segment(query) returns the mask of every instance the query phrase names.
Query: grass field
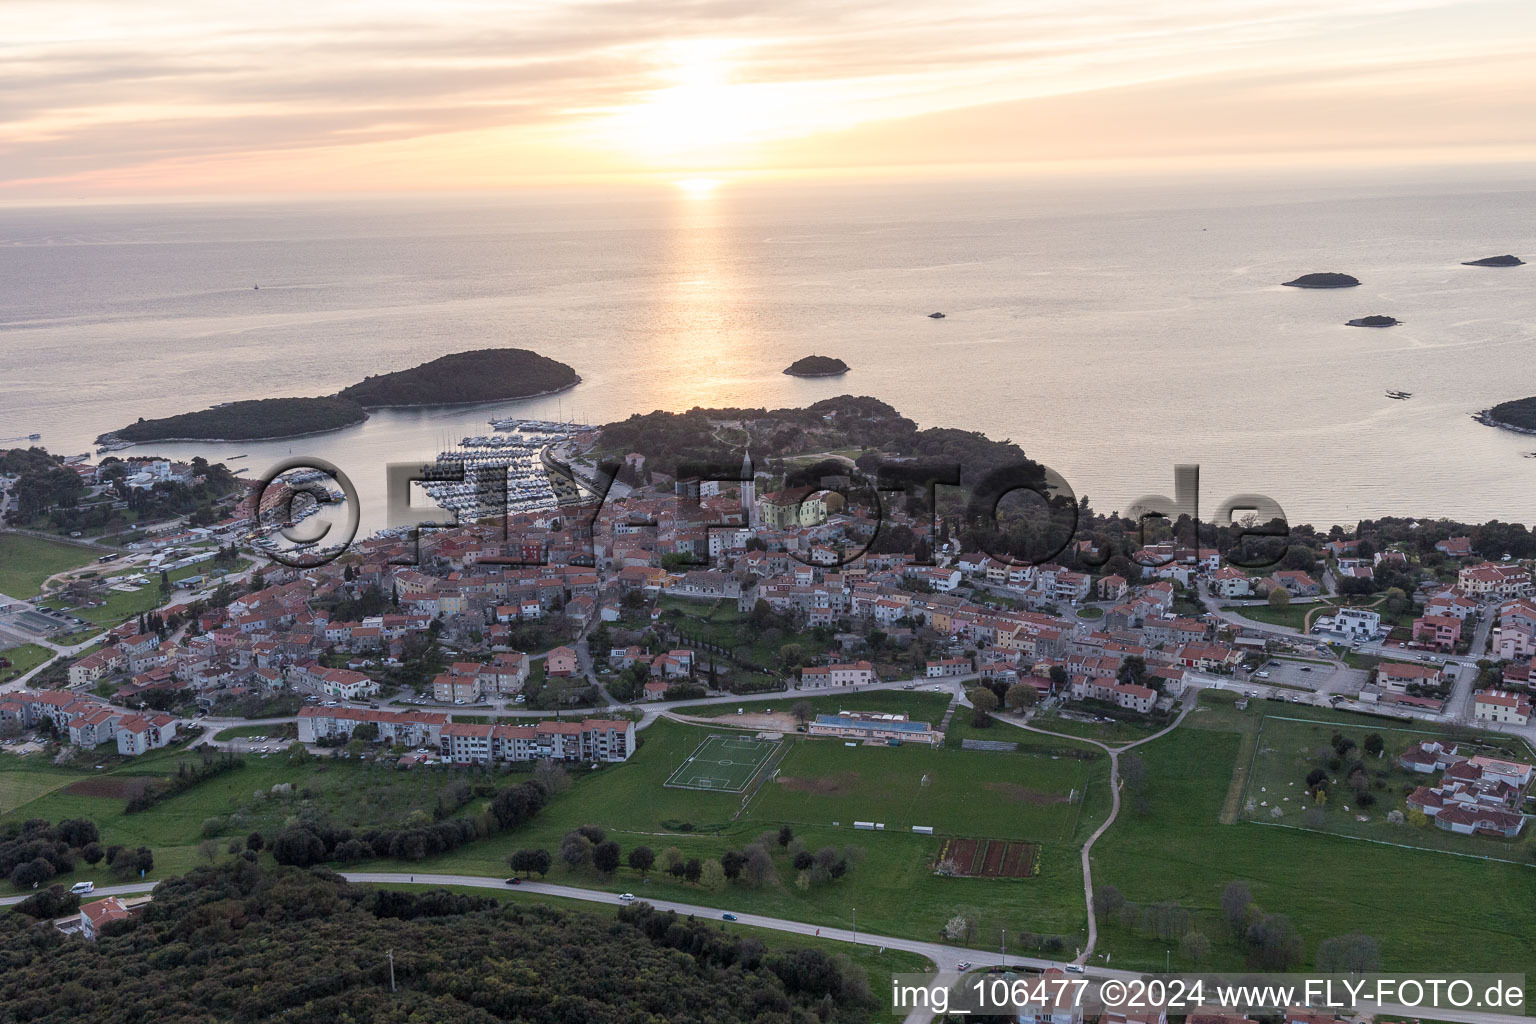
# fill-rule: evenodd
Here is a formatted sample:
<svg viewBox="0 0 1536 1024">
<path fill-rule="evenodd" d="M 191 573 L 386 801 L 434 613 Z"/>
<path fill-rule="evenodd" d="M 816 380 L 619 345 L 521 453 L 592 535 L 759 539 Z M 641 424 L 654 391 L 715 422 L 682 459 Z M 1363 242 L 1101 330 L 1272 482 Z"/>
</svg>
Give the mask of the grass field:
<svg viewBox="0 0 1536 1024">
<path fill-rule="evenodd" d="M 896 747 L 848 747 L 833 739 L 798 740 L 748 809 L 750 818 L 804 824 L 836 824 L 846 827 L 856 820 L 883 823 L 887 831 L 910 832 L 913 826 L 929 826 L 940 834 L 1066 843 L 1071 839 L 1079 816 L 1080 798 L 1096 763 L 1069 757 L 933 748 L 911 743 Z"/>
<path fill-rule="evenodd" d="M 24 644 L 14 647 L 0 650 L 0 656 L 11 663 L 9 667 L 0 668 L 0 683 L 15 679 L 48 660 L 52 654 L 48 649 L 36 644 Z"/>
<path fill-rule="evenodd" d="M 740 735 L 710 734 L 665 782 L 666 787 L 741 794 L 778 747 L 776 742 L 751 739 Z"/>
<path fill-rule="evenodd" d="M 1318 720 L 1303 711 L 1296 716 L 1266 715 L 1256 737 L 1256 745 L 1240 811 L 1247 820 L 1290 825 L 1381 842 L 1428 848 L 1451 853 L 1509 859 L 1527 863 L 1532 844 L 1528 834 L 1511 840 L 1453 834 L 1428 823 L 1420 827 L 1389 824 L 1387 814 L 1394 810 L 1407 813 L 1404 797 L 1417 786 L 1430 785 L 1439 777 L 1401 769 L 1396 758 L 1412 744 L 1443 735 L 1431 727 L 1397 726 L 1384 722 L 1356 726 Z M 1353 740 L 1371 783 L 1372 806 L 1358 807 L 1352 792 L 1334 772 L 1330 798 L 1321 806 L 1305 797 L 1305 779 L 1312 769 L 1326 769 L 1334 752 L 1331 742 L 1335 733 Z M 1511 740 L 1475 752 L 1529 761 L 1531 756 L 1524 744 Z M 1386 743 L 1381 757 L 1366 756 L 1358 751 L 1370 734 L 1380 735 Z"/>
<path fill-rule="evenodd" d="M 149 584 L 134 592 L 108 590 L 104 595 L 104 603 L 100 606 L 71 609 L 73 613 L 90 622 L 107 625 L 111 625 L 155 608 L 179 595 L 186 597 L 186 591 L 173 591 L 169 598 L 161 594 L 157 573 L 149 572 Z M 206 564 L 200 564 L 169 572 L 168 577 L 173 583 L 191 576 L 206 574 L 210 567 Z M 234 572 L 242 571 L 251 564 L 248 560 L 242 559 L 227 568 Z"/>
<path fill-rule="evenodd" d="M 927 720 L 937 725 L 950 701 L 948 694 L 917 690 L 882 689 L 830 694 L 813 691 L 791 691 L 768 698 L 745 699 L 740 701 L 678 708 L 677 713 L 695 717 L 733 717 L 739 707 L 751 714 L 771 710 L 786 714 L 794 704 L 803 700 L 809 702 L 815 714 L 834 713 L 840 710 L 898 713 L 905 712 L 914 720 Z"/>
<path fill-rule="evenodd" d="M 1291 604 L 1278 608 L 1267 605 L 1256 605 L 1252 606 L 1230 605 L 1224 606 L 1224 610 L 1231 611 L 1251 621 L 1301 630 L 1306 614 L 1317 606 L 1314 602 L 1304 604 Z"/>
<path fill-rule="evenodd" d="M 29 600 L 37 595 L 44 580 L 51 575 L 91 563 L 96 557 L 91 550 L 23 535 L 7 533 L 0 535 L 0 593 L 16 599 Z"/>
<path fill-rule="evenodd" d="M 1220 918 L 1220 894 L 1229 881 L 1244 881 L 1260 906 L 1289 915 L 1302 937 L 1308 962 L 1324 938 L 1361 931 L 1378 939 L 1387 970 L 1495 970 L 1536 963 L 1536 911 L 1529 897 L 1536 874 L 1531 866 L 1491 863 L 1442 853 L 1400 849 L 1343 837 L 1242 821 L 1224 826 L 1220 820 L 1243 749 L 1243 733 L 1256 734 L 1267 709 L 1259 701 L 1241 713 L 1231 707 L 1231 694 L 1211 694 L 1178 731 L 1136 749 L 1148 769 L 1149 799 L 1144 814 L 1129 806 L 1094 848 L 1095 886 L 1113 885 L 1141 906 L 1172 900 L 1195 912 L 1197 926 L 1211 941 L 1211 954 L 1198 965 L 1182 958 L 1177 942 L 1166 943 L 1111 921 L 1101 932 L 1100 953 L 1110 953 L 1113 964 L 1131 969 L 1159 969 L 1170 946 L 1173 967 L 1230 970 L 1242 967 L 1242 954 Z M 1307 716 L 1352 730 L 1379 729 L 1386 722 L 1318 709 Z"/>
</svg>

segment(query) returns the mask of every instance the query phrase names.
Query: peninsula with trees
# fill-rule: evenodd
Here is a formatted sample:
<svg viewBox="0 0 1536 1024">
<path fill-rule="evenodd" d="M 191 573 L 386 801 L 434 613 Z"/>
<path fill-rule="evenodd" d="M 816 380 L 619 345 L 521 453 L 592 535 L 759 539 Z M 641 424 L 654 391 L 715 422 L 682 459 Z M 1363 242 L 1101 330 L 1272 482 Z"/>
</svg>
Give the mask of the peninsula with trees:
<svg viewBox="0 0 1536 1024">
<path fill-rule="evenodd" d="M 369 377 L 330 396 L 259 399 L 226 403 L 201 411 L 154 419 L 144 419 L 96 438 L 98 443 L 169 441 L 249 441 L 285 439 L 336 430 L 366 421 L 369 409 L 482 403 L 536 397 L 573 387 L 582 380 L 570 366 L 525 349 L 484 349 L 448 355 L 408 369 Z"/>
</svg>

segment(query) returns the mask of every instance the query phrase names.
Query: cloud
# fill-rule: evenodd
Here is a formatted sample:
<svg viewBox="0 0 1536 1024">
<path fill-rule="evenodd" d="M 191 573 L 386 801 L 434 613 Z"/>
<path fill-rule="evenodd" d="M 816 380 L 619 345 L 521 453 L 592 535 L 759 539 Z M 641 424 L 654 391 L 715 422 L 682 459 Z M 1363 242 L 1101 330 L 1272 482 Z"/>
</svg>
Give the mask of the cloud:
<svg viewBox="0 0 1536 1024">
<path fill-rule="evenodd" d="M 670 166 L 816 166 L 899 161 L 909 148 L 892 135 L 916 120 L 943 115 L 975 132 L 953 142 L 980 161 L 1015 160 L 1025 148 L 1006 135 L 1010 103 L 1034 112 L 1044 151 L 1113 155 L 1103 136 L 1071 125 L 1072 111 L 1137 110 L 1139 119 L 1111 120 L 1123 151 L 1205 151 L 1235 136 L 1237 147 L 1326 143 L 1327 132 L 1305 131 L 1265 89 L 1296 98 L 1321 87 L 1352 104 L 1379 102 L 1406 145 L 1443 126 L 1451 138 L 1487 83 L 1445 72 L 1458 61 L 1494 60 L 1519 88 L 1536 76 L 1504 58 L 1536 33 L 1527 6 L 1502 0 L 1470 8 L 1453 0 L 1176 0 L 1156 6 L 1122 0 L 984 0 L 980 3 L 716 0 L 536 3 L 388 0 L 302 5 L 229 3 L 10 0 L 0 10 L 0 195 L 42 194 L 50 184 L 88 191 L 134 181 L 149 189 L 208 191 L 283 153 L 322 176 L 325 165 L 356 167 L 382 144 L 397 158 L 424 161 L 419 188 L 485 180 L 484 168 L 452 169 L 453 153 L 504 156 L 536 176 L 620 174 Z M 1175 109 L 1170 132 L 1153 101 L 1179 95 L 1217 119 L 1205 128 Z M 1435 116 L 1416 127 L 1398 115 L 1407 95 Z M 701 109 L 719 121 L 721 140 L 693 120 Z M 1500 141 L 1514 144 L 1524 129 L 1510 120 Z M 1282 114 L 1272 132 L 1251 113 Z M 883 150 L 854 142 L 883 139 Z"/>
</svg>

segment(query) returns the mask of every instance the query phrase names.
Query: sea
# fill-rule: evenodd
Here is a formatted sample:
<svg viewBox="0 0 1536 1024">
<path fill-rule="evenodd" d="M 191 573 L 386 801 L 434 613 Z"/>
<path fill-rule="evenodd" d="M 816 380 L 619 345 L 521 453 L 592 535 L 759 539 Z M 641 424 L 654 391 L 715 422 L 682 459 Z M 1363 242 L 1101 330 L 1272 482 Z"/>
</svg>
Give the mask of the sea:
<svg viewBox="0 0 1536 1024">
<path fill-rule="evenodd" d="M 1457 172 L 987 178 L 724 184 L 707 195 L 662 185 L 475 195 L 0 207 L 0 445 L 37 431 L 51 452 L 94 452 L 96 435 L 132 422 L 240 399 L 327 394 L 359 379 L 466 349 L 526 347 L 574 366 L 583 382 L 560 395 L 488 405 L 384 411 L 353 428 L 284 442 L 144 445 L 121 453 L 229 459 L 255 477 L 288 456 L 317 456 L 340 466 L 358 487 L 364 532 L 384 526 L 384 465 L 426 459 L 504 416 L 599 423 L 657 409 L 801 406 L 843 393 L 879 397 L 922 426 L 953 426 L 1015 441 L 1101 511 L 1126 508 L 1142 494 L 1172 494 L 1175 464 L 1199 464 L 1204 514 L 1240 492 L 1269 495 L 1293 521 L 1326 526 L 1386 515 L 1536 522 L 1536 438 L 1478 425 L 1471 414 L 1536 390 L 1536 199 L 1529 168 Z M 782 368 L 809 353 L 842 357 L 852 369 L 839 379 L 793 379 Z M 1353 274 L 1360 287 L 1325 291 L 1282 287 L 1281 282 L 1319 270 Z M 1534 265 L 1508 269 L 1466 268 L 1460 261 L 1516 253 Z M 1348 328 L 1344 321 L 1377 313 L 1404 321 L 1389 329 Z"/>
</svg>

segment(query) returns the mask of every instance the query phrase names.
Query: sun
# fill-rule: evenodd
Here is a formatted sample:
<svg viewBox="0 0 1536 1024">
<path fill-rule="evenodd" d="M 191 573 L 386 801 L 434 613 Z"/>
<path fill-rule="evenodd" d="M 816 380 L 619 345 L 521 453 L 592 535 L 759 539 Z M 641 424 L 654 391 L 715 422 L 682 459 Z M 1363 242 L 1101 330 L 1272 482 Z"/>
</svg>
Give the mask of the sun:
<svg viewBox="0 0 1536 1024">
<path fill-rule="evenodd" d="M 670 162 L 705 162 L 726 156 L 781 130 L 784 115 L 768 86 L 740 81 L 739 55 L 745 44 L 735 40 L 691 40 L 670 44 L 658 58 L 660 87 L 649 91 L 640 102 L 613 111 L 599 125 L 599 133 L 609 143 L 654 160 Z"/>
<path fill-rule="evenodd" d="M 713 178 L 694 177 L 674 181 L 673 185 L 679 189 L 687 198 L 700 199 L 711 197 L 722 183 L 721 179 Z"/>
</svg>

